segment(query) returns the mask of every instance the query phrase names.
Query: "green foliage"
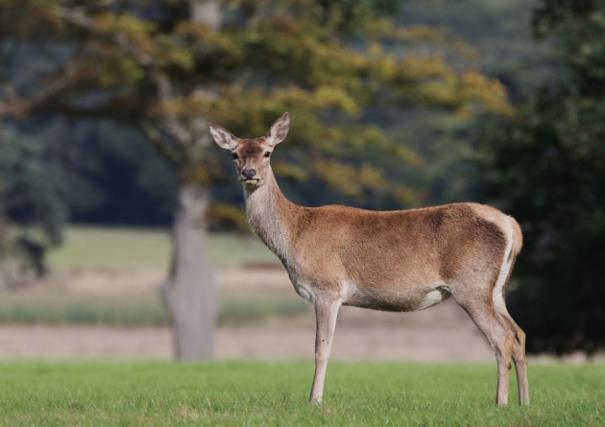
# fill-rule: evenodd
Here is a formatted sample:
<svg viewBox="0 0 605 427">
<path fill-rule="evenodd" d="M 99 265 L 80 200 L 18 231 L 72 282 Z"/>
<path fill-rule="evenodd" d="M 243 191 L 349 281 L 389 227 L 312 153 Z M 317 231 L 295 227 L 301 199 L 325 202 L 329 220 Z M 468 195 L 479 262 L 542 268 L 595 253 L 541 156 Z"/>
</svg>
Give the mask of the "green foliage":
<svg viewBox="0 0 605 427">
<path fill-rule="evenodd" d="M 547 81 L 551 81 L 561 74 L 557 60 L 549 46 L 533 39 L 529 24 L 536 1 L 530 0 L 499 0 L 495 1 L 461 0 L 454 2 L 446 0 L 413 0 L 402 3 L 401 23 L 408 26 L 422 22 L 430 28 L 445 28 L 449 45 L 458 48 L 464 60 L 474 64 L 487 75 L 501 81 L 506 87 L 510 101 L 516 102 Z M 407 167 L 396 179 L 407 184 L 409 188 L 416 190 L 412 195 L 416 201 L 411 205 L 434 204 L 483 199 L 477 191 L 477 185 L 484 177 L 474 175 L 472 165 L 465 161 L 476 149 L 472 142 L 477 128 L 487 119 L 482 113 L 471 121 L 447 114 L 420 108 L 401 113 L 401 126 L 397 130 L 399 138 L 423 161 L 420 167 Z M 463 44 L 457 45 L 461 39 Z"/>
<path fill-rule="evenodd" d="M 44 260 L 45 253 L 48 248 L 61 242 L 61 229 L 66 219 L 67 212 L 62 173 L 47 162 L 47 155 L 41 143 L 13 133 L 0 133 L 0 276 L 2 285 L 17 285 L 31 272 L 41 276 L 46 268 Z"/>
<path fill-rule="evenodd" d="M 481 159 L 488 194 L 501 201 L 504 207 L 522 223 L 525 235 L 525 248 L 518 260 L 517 276 L 520 283 L 511 295 L 511 307 L 514 315 L 527 331 L 529 348 L 533 351 L 555 351 L 559 353 L 582 350 L 592 353 L 605 346 L 605 332 L 601 326 L 605 323 L 605 289 L 602 285 L 601 270 L 605 253 L 602 242 L 605 237 L 605 113 L 605 22 L 605 6 L 598 2 L 574 2 L 544 1 L 535 18 L 536 31 L 543 36 L 551 38 L 566 69 L 560 78 L 541 90 L 519 108 L 515 118 L 497 122 L 486 129 L 486 141 Z"/>
<path fill-rule="evenodd" d="M 4 111 L 31 115 L 42 112 L 71 117 L 104 117 L 144 130 L 152 145 L 175 167 L 181 180 L 207 185 L 222 180 L 226 170 L 214 150 L 207 150 L 199 141 L 207 141 L 206 120 L 216 121 L 242 136 L 265 134 L 268 124 L 287 109 L 295 119 L 280 170 L 298 180 L 325 182 L 334 186 L 313 186 L 327 193 L 336 189 L 346 200 L 375 205 L 398 194 L 414 194 L 414 189 L 395 180 L 402 164 L 413 167 L 416 156 L 387 131 L 376 128 L 368 129 L 370 110 L 382 110 L 419 105 L 455 114 L 462 119 L 486 110 L 504 113 L 510 111 L 503 86 L 472 67 L 461 67 L 456 60 L 460 48 L 449 46 L 444 30 L 417 26 L 399 27 L 393 19 L 398 9 L 398 3 L 373 0 L 360 2 L 295 0 L 224 1 L 220 28 L 209 21 L 193 19 L 189 1 L 128 1 L 129 7 L 115 8 L 105 3 L 56 0 L 46 2 L 3 0 L 0 6 L 3 43 L 8 44 L 27 39 L 30 51 L 48 54 L 47 43 L 74 47 L 55 56 L 47 73 L 34 73 L 27 85 L 16 85 L 4 93 Z M 334 173 L 313 166 L 323 162 L 342 165 L 342 170 L 363 170 L 361 174 L 349 173 L 352 189 L 343 190 L 342 179 L 335 179 Z M 39 43 L 40 23 L 45 24 L 44 44 Z M 14 84 L 15 77 L 9 70 L 7 81 Z M 378 180 L 382 182 L 381 192 L 375 191 Z M 366 160 L 368 151 L 374 152 L 371 161 Z"/>
<path fill-rule="evenodd" d="M 43 142 L 51 154 L 49 162 L 64 171 L 64 184 L 70 210 L 70 221 L 80 223 L 98 223 L 117 225 L 133 224 L 152 226 L 168 224 L 171 219 L 177 191 L 175 173 L 157 154 L 144 138 L 137 132 L 129 128 L 106 121 L 97 121 L 85 120 L 72 123 L 61 120 L 52 120 L 40 128 L 36 127 L 28 131 Z"/>
<path fill-rule="evenodd" d="M 307 404 L 306 400 L 313 369 L 311 363 L 284 362 L 262 363 L 225 362 L 200 364 L 154 363 L 57 363 L 21 362 L 0 364 L 4 386 L 0 391 L 3 412 L 2 425 L 174 425 L 265 426 L 270 425 L 307 426 L 328 425 L 347 426 L 421 425 L 425 426 L 454 425 L 513 426 L 601 425 L 605 394 L 602 384 L 605 379 L 605 369 L 601 366 L 535 366 L 531 367 L 532 404 L 524 409 L 513 403 L 507 409 L 494 406 L 495 372 L 493 366 L 471 365 L 464 366 L 385 363 L 330 363 L 324 403 L 319 407 Z"/>
</svg>

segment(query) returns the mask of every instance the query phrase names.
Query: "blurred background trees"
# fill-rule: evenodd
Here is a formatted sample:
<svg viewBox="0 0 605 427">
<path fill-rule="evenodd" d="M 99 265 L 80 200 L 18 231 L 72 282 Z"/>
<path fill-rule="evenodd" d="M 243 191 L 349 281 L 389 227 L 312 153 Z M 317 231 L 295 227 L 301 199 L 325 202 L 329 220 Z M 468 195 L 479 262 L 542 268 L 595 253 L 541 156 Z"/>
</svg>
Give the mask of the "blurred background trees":
<svg viewBox="0 0 605 427">
<path fill-rule="evenodd" d="M 0 149 L 0 184 L 2 252 L 23 254 L 16 242 L 25 237 L 33 254 L 60 242 L 60 230 L 67 216 L 71 223 L 173 227 L 175 257 L 164 290 L 177 333 L 177 352 L 182 358 L 197 359 L 210 356 L 216 299 L 211 268 L 205 260 L 206 229 L 248 230 L 240 204 L 242 195 L 228 158 L 208 145 L 207 123 L 212 120 L 241 136 L 261 136 L 276 117 L 289 110 L 293 121 L 287 144 L 277 152 L 273 163 L 285 193 L 298 203 L 313 205 L 338 202 L 382 210 L 472 199 L 495 203 L 521 220 L 527 238 L 510 296 L 513 312 L 527 330 L 530 350 L 563 352 L 579 349 L 593 351 L 603 344 L 602 292 L 595 269 L 603 255 L 598 242 L 603 232 L 602 192 L 603 80 L 603 10 L 594 2 L 440 0 L 393 2 L 377 0 L 214 1 L 188 0 L 77 1 L 0 0 L 0 111 L 4 142 Z M 36 262 L 19 256 L 19 269 L 43 271 L 42 254 Z M 22 208 L 8 208 L 17 199 Z"/>
<path fill-rule="evenodd" d="M 508 112 L 504 87 L 475 70 L 447 64 L 448 55 L 459 55 L 463 47 L 451 44 L 443 31 L 423 26 L 399 27 L 389 16 L 399 9 L 389 2 L 247 1 L 220 2 L 205 0 L 176 1 L 47 1 L 2 1 L 2 36 L 5 68 L 3 74 L 2 109 L 5 116 L 33 120 L 51 116 L 72 120 L 107 120 L 136 130 L 174 170 L 175 213 L 173 262 L 163 292 L 175 327 L 177 356 L 186 359 L 209 358 L 212 352 L 212 330 L 216 309 L 213 276 L 205 259 L 204 216 L 208 211 L 223 218 L 238 218 L 224 203 L 209 210 L 210 186 L 232 172 L 216 151 L 208 150 L 208 120 L 217 121 L 239 135 L 264 135 L 269 123 L 286 109 L 295 117 L 288 150 L 275 162 L 276 173 L 295 182 L 309 182 L 307 199 L 318 205 L 340 193 L 347 199 L 387 207 L 418 203 L 413 190 L 402 181 L 402 165 L 418 164 L 418 155 L 406 145 L 395 143 L 388 133 L 370 124 L 377 112 L 396 111 L 410 104 L 449 111 L 469 117 L 478 111 Z M 440 49 L 426 49 L 435 44 Z"/>
<path fill-rule="evenodd" d="M 19 136 L 9 131 L 0 131 L 0 287 L 10 288 L 19 287 L 32 277 L 39 277 L 47 271 L 44 258 L 47 249 L 61 242 L 61 230 L 67 219 L 67 208 L 62 173 L 51 163 L 47 162 L 47 154 L 43 145 L 27 137 Z"/>
<path fill-rule="evenodd" d="M 483 167 L 482 177 L 485 181 L 485 194 L 498 200 L 504 208 L 522 223 L 525 234 L 525 248 L 516 270 L 517 286 L 511 294 L 511 311 L 528 333 L 528 344 L 531 351 L 564 353 L 579 350 L 593 353 L 605 344 L 605 312 L 603 304 L 605 293 L 600 271 L 604 258 L 605 218 L 605 6 L 601 2 L 554 1 L 544 0 L 534 14 L 533 27 L 538 38 L 553 45 L 558 60 L 557 73 L 520 100 L 515 117 L 493 121 L 483 129 L 479 162 Z"/>
</svg>

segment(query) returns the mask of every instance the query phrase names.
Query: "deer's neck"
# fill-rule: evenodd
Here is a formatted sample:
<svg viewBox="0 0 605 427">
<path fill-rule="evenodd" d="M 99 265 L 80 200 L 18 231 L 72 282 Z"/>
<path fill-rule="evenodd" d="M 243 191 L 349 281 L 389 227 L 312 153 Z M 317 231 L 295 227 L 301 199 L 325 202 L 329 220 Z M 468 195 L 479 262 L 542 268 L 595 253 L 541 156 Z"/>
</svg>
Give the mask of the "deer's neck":
<svg viewBox="0 0 605 427">
<path fill-rule="evenodd" d="M 253 230 L 263 241 L 284 263 L 290 258 L 296 224 L 303 208 L 289 201 L 282 193 L 272 172 L 270 171 L 263 186 L 253 190 L 245 189 L 246 211 L 249 222 Z"/>
</svg>

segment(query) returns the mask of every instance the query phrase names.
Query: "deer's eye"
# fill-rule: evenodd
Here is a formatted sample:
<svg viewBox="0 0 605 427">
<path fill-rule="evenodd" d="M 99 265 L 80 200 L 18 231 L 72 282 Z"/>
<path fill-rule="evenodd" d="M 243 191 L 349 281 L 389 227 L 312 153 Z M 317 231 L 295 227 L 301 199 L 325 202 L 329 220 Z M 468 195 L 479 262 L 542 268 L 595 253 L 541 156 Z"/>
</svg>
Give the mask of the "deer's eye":
<svg viewBox="0 0 605 427">
<path fill-rule="evenodd" d="M 237 153 L 232 153 L 232 157 L 235 161 L 236 160 L 239 158 Z"/>
<path fill-rule="evenodd" d="M 271 152 L 268 151 L 264 153 L 264 157 L 266 158 L 270 157 L 271 153 Z"/>
</svg>

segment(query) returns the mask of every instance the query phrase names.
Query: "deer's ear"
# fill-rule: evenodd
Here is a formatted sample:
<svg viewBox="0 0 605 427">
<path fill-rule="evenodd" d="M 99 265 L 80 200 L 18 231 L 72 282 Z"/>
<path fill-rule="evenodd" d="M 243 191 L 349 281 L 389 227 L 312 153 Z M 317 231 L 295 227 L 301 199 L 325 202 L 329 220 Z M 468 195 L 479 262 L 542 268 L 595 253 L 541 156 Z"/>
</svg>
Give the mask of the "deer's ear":
<svg viewBox="0 0 605 427">
<path fill-rule="evenodd" d="M 276 145 L 283 141 L 286 137 L 288 133 L 290 121 L 288 112 L 285 112 L 280 118 L 275 121 L 275 123 L 271 126 L 269 134 L 269 140 L 272 146 Z"/>
<path fill-rule="evenodd" d="M 218 146 L 226 150 L 232 151 L 236 148 L 239 143 L 239 139 L 233 135 L 225 129 L 219 126 L 210 125 L 209 129 L 213 139 Z"/>
</svg>

